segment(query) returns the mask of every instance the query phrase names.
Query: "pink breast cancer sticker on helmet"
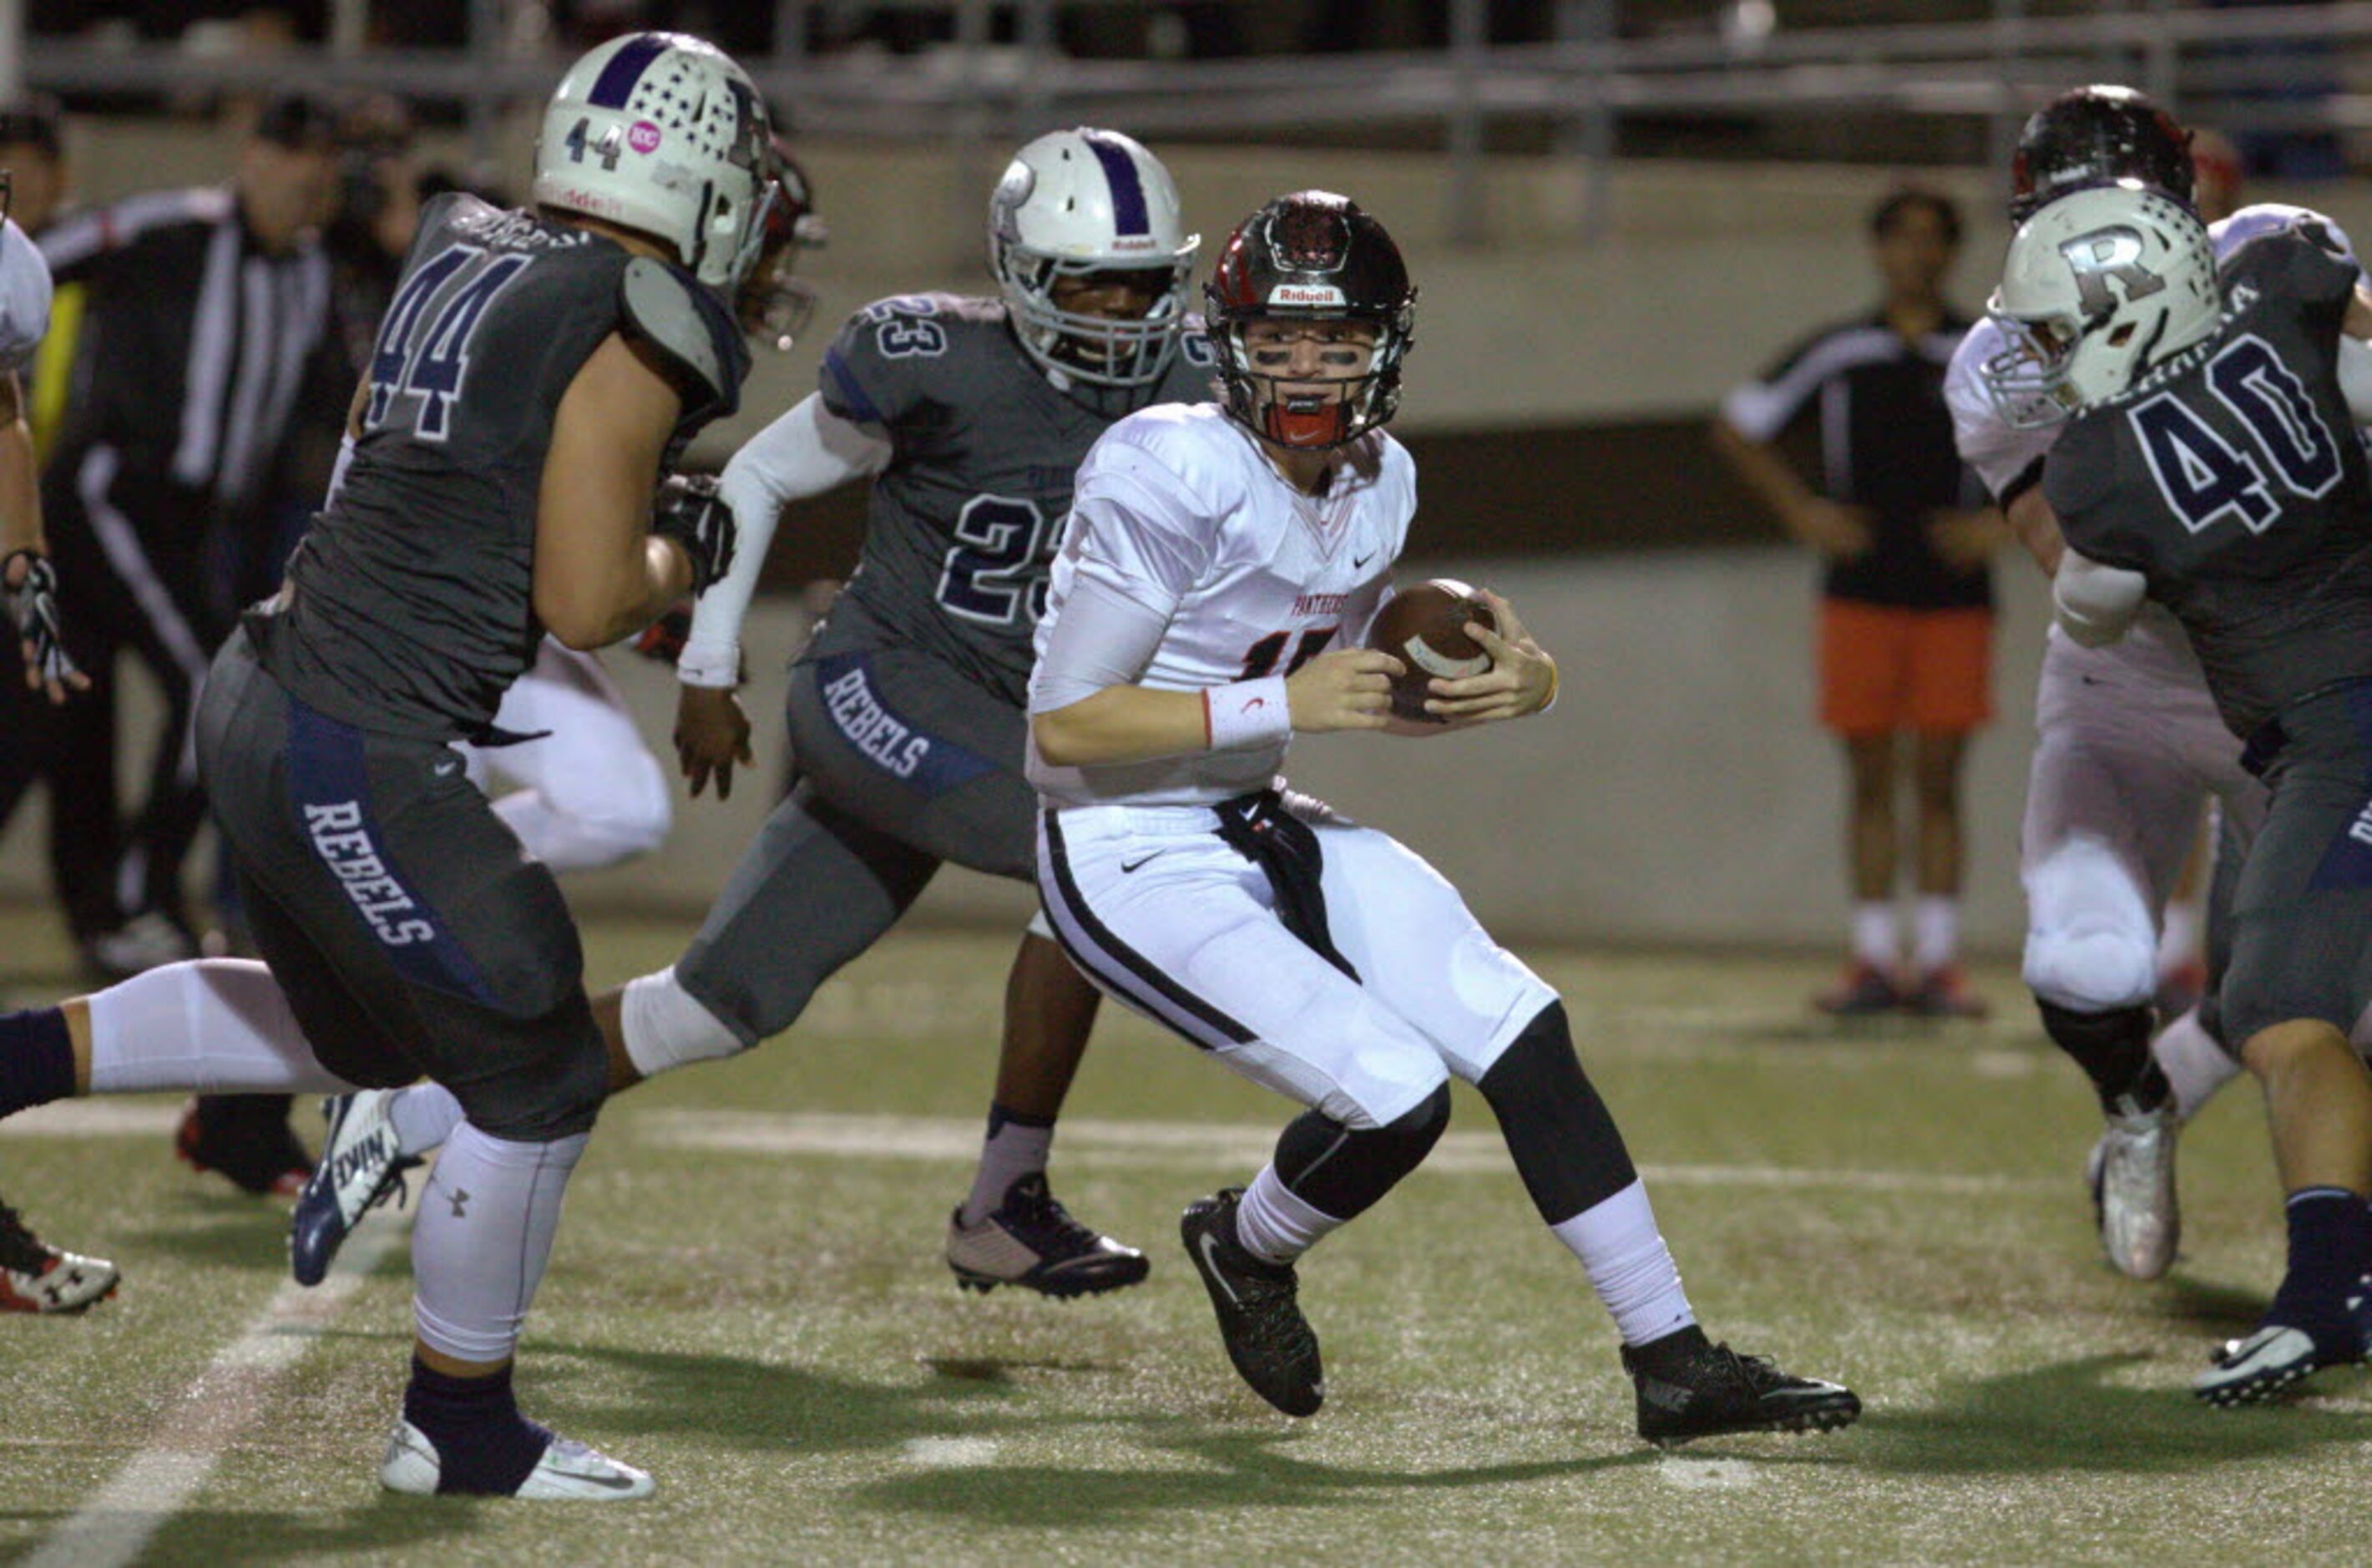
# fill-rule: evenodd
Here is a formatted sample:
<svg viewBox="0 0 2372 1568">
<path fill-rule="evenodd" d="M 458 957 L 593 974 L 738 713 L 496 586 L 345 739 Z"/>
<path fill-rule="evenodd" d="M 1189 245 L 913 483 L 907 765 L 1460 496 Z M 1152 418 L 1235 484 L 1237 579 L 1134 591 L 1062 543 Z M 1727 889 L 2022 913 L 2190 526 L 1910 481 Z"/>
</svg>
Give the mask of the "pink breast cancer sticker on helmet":
<svg viewBox="0 0 2372 1568">
<path fill-rule="evenodd" d="M 648 155 L 659 146 L 661 140 L 661 130 L 654 123 L 646 120 L 636 122 L 629 130 L 627 139 L 632 149 L 638 154 Z"/>
</svg>

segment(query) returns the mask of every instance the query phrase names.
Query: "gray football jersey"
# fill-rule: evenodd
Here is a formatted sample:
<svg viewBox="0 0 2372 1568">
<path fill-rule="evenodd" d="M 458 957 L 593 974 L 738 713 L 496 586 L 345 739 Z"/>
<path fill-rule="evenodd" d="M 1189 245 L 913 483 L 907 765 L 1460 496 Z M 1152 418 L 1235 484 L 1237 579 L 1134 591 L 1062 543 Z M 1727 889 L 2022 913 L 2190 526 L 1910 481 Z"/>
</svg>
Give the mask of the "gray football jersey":
<svg viewBox="0 0 2372 1568">
<path fill-rule="evenodd" d="M 2042 484 L 2070 544 L 2090 558 L 2137 572 L 2187 629 L 2226 725 L 2245 740 L 2290 701 L 2343 681 L 2372 677 L 2372 477 L 2336 372 L 2336 343 L 2358 273 L 2306 230 L 2269 233 L 2240 247 L 2221 270 L 2227 316 L 2212 337 L 2066 426 L 2048 459 Z"/>
<path fill-rule="evenodd" d="M 365 729 L 436 738 L 486 736 L 505 689 L 532 663 L 542 631 L 532 610 L 533 549 L 541 476 L 558 403 L 587 360 L 610 332 L 634 331 L 620 302 L 630 253 L 609 238 L 521 210 L 504 211 L 464 194 L 432 201 L 376 339 L 360 438 L 344 480 L 292 558 L 286 576 L 295 592 L 284 613 L 250 617 L 264 665 L 306 704 Z M 737 329 L 715 295 L 678 272 L 737 387 L 749 361 Z M 731 411 L 729 397 L 687 416 L 686 426 Z"/>
<path fill-rule="evenodd" d="M 860 564 L 843 598 L 857 611 L 834 610 L 831 644 L 901 642 L 934 652 L 1017 706 L 1025 703 L 1035 628 L 1045 603 L 1047 573 L 1069 509 L 1075 472 L 1095 438 L 1123 415 L 1155 403 L 1207 401 L 1212 395 L 1213 360 L 1208 342 L 1192 325 L 1160 381 L 1143 389 L 1058 388 L 1018 345 L 1003 300 L 934 294 L 885 298 L 850 318 L 825 355 L 820 376 L 820 396 L 833 413 L 883 433 L 892 445 L 892 459 L 874 482 Z"/>
</svg>

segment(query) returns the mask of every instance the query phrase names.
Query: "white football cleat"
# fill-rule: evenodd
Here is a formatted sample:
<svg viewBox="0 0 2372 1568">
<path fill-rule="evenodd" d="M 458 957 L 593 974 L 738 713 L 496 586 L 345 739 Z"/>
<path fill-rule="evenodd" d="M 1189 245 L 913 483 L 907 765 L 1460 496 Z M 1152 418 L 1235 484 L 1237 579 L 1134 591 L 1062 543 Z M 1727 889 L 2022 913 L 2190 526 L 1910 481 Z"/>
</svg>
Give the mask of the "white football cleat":
<svg viewBox="0 0 2372 1568">
<path fill-rule="evenodd" d="M 319 1285 L 351 1231 L 367 1211 L 395 1196 L 400 1202 L 406 1194 L 403 1173 L 424 1163 L 420 1158 L 402 1155 L 389 1112 L 400 1090 L 370 1089 L 329 1098 L 322 1104 L 329 1130 L 320 1158 L 298 1197 L 290 1222 L 291 1274 L 300 1285 Z"/>
<path fill-rule="evenodd" d="M 23 1225 L 16 1210 L 0 1202 L 0 1311 L 36 1314 L 76 1314 L 116 1294 L 121 1273 L 110 1261 L 64 1251 L 44 1243 Z"/>
<path fill-rule="evenodd" d="M 2154 1280 L 2165 1274 L 2176 1258 L 2180 1237 L 2180 1217 L 2175 1170 L 2176 1142 L 2181 1122 L 2172 1104 L 2156 1110 L 2109 1116 L 2106 1129 L 2092 1153 L 2087 1169 L 2102 1248 L 2112 1267 L 2134 1280 Z"/>
<path fill-rule="evenodd" d="M 648 1473 L 613 1459 L 585 1444 L 555 1435 L 532 1470 L 510 1496 L 531 1500 L 626 1501 L 650 1496 L 657 1483 Z M 408 1420 L 398 1419 L 380 1472 L 381 1482 L 389 1491 L 423 1496 L 438 1493 L 442 1461 L 432 1441 Z"/>
</svg>

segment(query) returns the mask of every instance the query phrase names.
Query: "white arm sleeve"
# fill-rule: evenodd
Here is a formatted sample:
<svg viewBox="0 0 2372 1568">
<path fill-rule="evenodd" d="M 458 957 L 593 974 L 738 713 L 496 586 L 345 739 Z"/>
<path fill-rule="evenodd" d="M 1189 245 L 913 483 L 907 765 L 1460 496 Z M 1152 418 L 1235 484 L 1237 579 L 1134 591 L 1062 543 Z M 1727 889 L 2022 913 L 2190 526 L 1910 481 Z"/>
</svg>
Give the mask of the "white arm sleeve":
<svg viewBox="0 0 2372 1568">
<path fill-rule="evenodd" d="M 2099 647 L 2122 638 L 2139 614 L 2146 599 L 2146 579 L 2139 573 L 2098 563 L 2071 548 L 2065 551 L 2053 581 L 2055 620 L 2073 640 L 2087 647 Z"/>
<path fill-rule="evenodd" d="M 29 363 L 49 326 L 52 290 L 52 275 L 39 250 L 10 218 L 0 232 L 0 371 L 14 372 Z"/>
<path fill-rule="evenodd" d="M 1096 579 L 1081 576 L 1074 582 L 1033 672 L 1028 703 L 1032 713 L 1051 712 L 1066 707 L 1115 685 L 1134 684 L 1148 666 L 1169 625 L 1169 616 Z"/>
<path fill-rule="evenodd" d="M 1198 516 L 1199 505 L 1182 480 L 1147 450 L 1117 441 L 1099 441 L 1078 473 L 1066 549 L 1073 553 L 1078 581 L 1094 581 L 1167 620 L 1183 596 L 1198 585 L 1210 563 L 1212 526 Z"/>
<path fill-rule="evenodd" d="M 2343 333 L 2338 340 L 2337 367 L 2340 383 L 2353 416 L 2359 424 L 2372 424 L 2372 345 Z"/>
<path fill-rule="evenodd" d="M 706 687 L 731 687 L 738 682 L 740 631 L 785 505 L 830 491 L 843 483 L 879 472 L 892 453 L 885 437 L 832 414 L 812 393 L 744 444 L 728 462 L 720 479 L 720 494 L 733 509 L 738 538 L 733 566 L 695 599 L 692 627 L 676 669 L 682 683 Z"/>
</svg>

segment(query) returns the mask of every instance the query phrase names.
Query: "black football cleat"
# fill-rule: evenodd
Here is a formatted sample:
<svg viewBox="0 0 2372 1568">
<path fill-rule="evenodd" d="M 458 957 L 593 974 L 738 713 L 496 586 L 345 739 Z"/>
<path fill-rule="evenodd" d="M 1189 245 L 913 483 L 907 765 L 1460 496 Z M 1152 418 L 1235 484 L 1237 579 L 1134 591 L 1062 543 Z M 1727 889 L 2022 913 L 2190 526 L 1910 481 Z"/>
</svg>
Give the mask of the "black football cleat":
<svg viewBox="0 0 2372 1568">
<path fill-rule="evenodd" d="M 1180 1221 L 1181 1239 L 1210 1295 L 1229 1358 L 1247 1384 L 1279 1411 L 1299 1418 L 1314 1414 L 1323 1403 L 1324 1389 L 1319 1343 L 1297 1304 L 1297 1274 L 1293 1265 L 1272 1263 L 1252 1255 L 1237 1240 L 1236 1214 L 1243 1190 L 1233 1187 L 1187 1205 Z"/>
<path fill-rule="evenodd" d="M 1739 1433 L 1826 1431 L 1851 1424 L 1862 1411 L 1859 1398 L 1839 1384 L 1787 1375 L 1767 1358 L 1742 1355 L 1709 1340 L 1693 1325 L 1643 1347 L 1622 1346 L 1622 1362 L 1636 1387 L 1637 1430 L 1642 1438 L 1660 1446 L 1677 1445 L 1701 1437 Z"/>
<path fill-rule="evenodd" d="M 1145 1255 L 1076 1221 L 1051 1193 L 1043 1173 L 1033 1173 L 1014 1181 L 997 1208 L 975 1226 L 964 1226 L 959 1205 L 950 1219 L 945 1256 L 961 1288 L 987 1293 L 1001 1284 L 1010 1284 L 1060 1299 L 1113 1291 L 1143 1282 L 1150 1270 Z"/>
<path fill-rule="evenodd" d="M 196 1171 L 220 1173 L 244 1192 L 258 1196 L 295 1197 L 303 1191 L 316 1165 L 286 1123 L 291 1097 L 284 1095 L 206 1096 L 190 1100 L 174 1133 L 176 1155 Z"/>
</svg>

